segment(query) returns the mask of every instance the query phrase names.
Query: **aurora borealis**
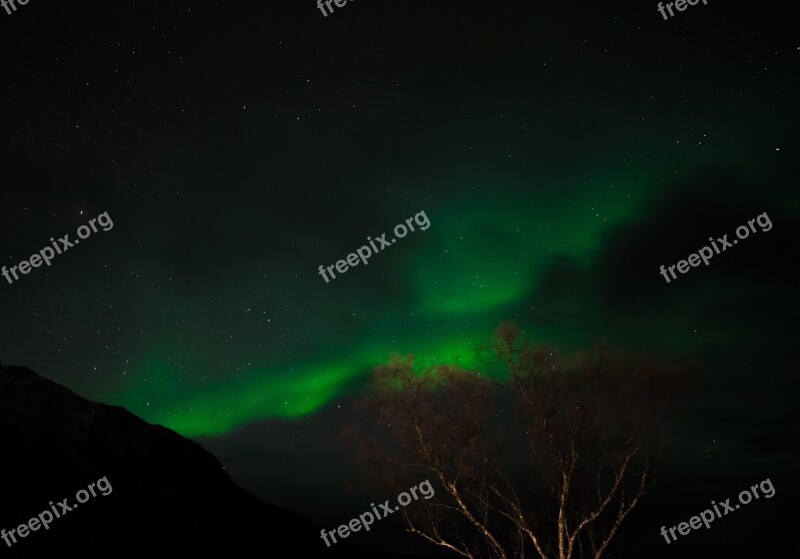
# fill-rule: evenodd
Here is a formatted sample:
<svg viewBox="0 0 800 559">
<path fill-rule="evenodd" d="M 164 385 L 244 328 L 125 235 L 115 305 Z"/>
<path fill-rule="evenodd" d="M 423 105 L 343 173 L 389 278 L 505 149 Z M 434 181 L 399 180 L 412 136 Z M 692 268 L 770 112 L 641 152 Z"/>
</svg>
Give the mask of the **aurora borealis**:
<svg viewBox="0 0 800 559">
<path fill-rule="evenodd" d="M 108 210 L 115 227 L 14 285 L 0 285 L 0 360 L 24 365 L 90 399 L 117 406 L 207 444 L 239 482 L 266 499 L 328 520 L 318 493 L 329 490 L 327 443 L 357 396 L 368 390 L 372 370 L 394 354 L 415 354 L 419 364 L 450 363 L 481 369 L 478 350 L 502 321 L 515 320 L 530 338 L 572 352 L 604 339 L 621 348 L 691 356 L 707 365 L 666 454 L 672 480 L 702 479 L 710 487 L 736 450 L 746 471 L 777 479 L 796 465 L 796 454 L 784 444 L 796 431 L 796 360 L 790 354 L 796 331 L 796 275 L 792 270 L 797 224 L 798 51 L 791 20 L 775 4 L 746 8 L 716 1 L 665 22 L 651 4 L 577 6 L 529 1 L 489 3 L 357 3 L 323 18 L 311 0 L 286 4 L 247 2 L 186 7 L 94 2 L 53 5 L 36 2 L 1 22 L 2 59 L 0 264 L 16 263 L 32 254 L 52 235 L 73 230 L 89 217 Z M 763 211 L 775 227 L 669 285 L 658 270 Z M 327 284 L 317 272 L 421 210 L 431 224 Z"/>
<path fill-rule="evenodd" d="M 648 201 L 659 193 L 648 176 L 626 176 L 622 171 L 572 185 L 566 181 L 560 188 L 573 194 L 556 204 L 519 186 L 501 199 L 491 193 L 473 194 L 468 201 L 444 198 L 432 202 L 437 219 L 426 234 L 408 237 L 407 246 L 394 245 L 392 250 L 371 261 L 369 269 L 357 268 L 335 285 L 316 285 L 309 266 L 302 275 L 302 286 L 315 299 L 347 297 L 329 309 L 352 328 L 346 356 L 331 342 L 337 333 L 326 334 L 327 341 L 302 358 L 276 365 L 274 356 L 258 348 L 255 331 L 241 334 L 246 340 L 220 355 L 213 345 L 206 349 L 197 346 L 203 331 L 188 335 L 168 326 L 158 337 L 164 339 L 186 338 L 193 350 L 190 356 L 180 355 L 183 343 L 169 344 L 144 353 L 131 365 L 132 377 L 120 393 L 121 403 L 146 418 L 190 435 L 220 434 L 248 422 L 271 417 L 296 418 L 329 404 L 339 395 L 361 386 L 372 367 L 381 363 L 393 352 L 411 352 L 428 362 L 459 362 L 466 367 L 476 366 L 476 345 L 487 339 L 494 325 L 509 315 L 521 317 L 535 336 L 548 340 L 592 337 L 592 330 L 561 332 L 545 323 L 537 324 L 535 309 L 523 307 L 543 274 L 557 262 L 566 260 L 581 268 L 596 265 L 604 238 L 617 227 L 629 225 L 650 211 Z M 319 333 L 326 322 L 312 302 L 293 301 L 293 313 L 306 317 L 311 330 Z M 183 378 L 180 370 L 205 371 L 216 358 L 228 362 L 225 373 L 212 373 L 210 383 Z M 375 292 L 399 285 L 404 301 L 401 311 L 392 300 L 380 299 Z M 241 320 L 251 313 L 269 315 L 253 302 Z M 398 220 L 387 207 L 385 230 Z M 674 350 L 694 347 L 676 340 L 669 342 Z M 700 165 L 686 165 L 685 176 L 700 172 Z M 270 316 L 260 332 L 276 331 Z M 369 282 L 383 282 L 391 276 L 390 286 L 373 287 Z M 201 328 L 213 317 L 207 315 L 196 324 Z M 191 309 L 202 307 L 201 300 L 188 302 Z M 769 158 L 769 148 L 763 145 L 759 151 Z M 352 237 L 373 231 L 350 231 Z M 535 176 L 526 181 L 536 185 Z"/>
<path fill-rule="evenodd" d="M 520 319 L 538 339 L 564 342 L 588 341 L 613 325 L 600 324 L 565 330 L 537 319 L 537 312 L 527 303 L 544 274 L 558 262 L 567 261 L 583 269 L 597 264 L 604 241 L 617 228 L 633 224 L 653 211 L 654 202 L 669 187 L 657 185 L 660 171 L 620 168 L 593 173 L 588 169 L 560 179 L 550 189 L 567 194 L 537 193 L 535 186 L 544 180 L 533 170 L 514 185 L 463 186 L 467 194 L 446 193 L 428 197 L 432 227 L 423 234 L 410 236 L 365 267 L 357 268 L 331 285 L 316 285 L 312 258 L 299 258 L 305 265 L 297 280 L 310 300 L 292 300 L 292 313 L 304 317 L 312 333 L 322 331 L 332 313 L 347 325 L 346 355 L 341 353 L 336 331 L 326 331 L 325 342 L 307 339 L 299 330 L 289 335 L 298 340 L 290 354 L 299 346 L 313 349 L 301 358 L 286 360 L 261 350 L 254 334 L 276 332 L 270 313 L 247 301 L 250 294 L 242 296 L 243 320 L 254 325 L 254 331 L 241 334 L 247 343 L 236 345 L 233 355 L 206 355 L 196 345 L 190 359 L 175 352 L 176 343 L 142 355 L 131 382 L 121 394 L 121 403 L 147 418 L 189 435 L 219 434 L 251 421 L 272 417 L 297 418 L 314 411 L 362 385 L 372 367 L 384 362 L 392 352 L 413 353 L 427 362 L 459 362 L 466 367 L 476 366 L 476 345 L 486 341 L 494 326 L 509 316 Z M 720 151 L 696 141 L 686 150 L 676 141 L 672 157 L 686 159 L 677 178 L 691 178 L 714 166 Z M 227 359 L 223 380 L 196 383 L 182 379 L 179 365 L 195 373 L 215 359 Z M 347 240 L 389 229 L 404 215 L 388 204 L 371 228 L 345 231 Z M 663 340 L 656 331 L 647 342 L 683 351 L 694 348 L 698 340 Z M 740 139 L 742 151 L 758 153 L 764 161 L 774 158 L 775 149 Z M 752 157 L 731 171 L 744 176 L 752 166 L 765 166 Z M 334 230 L 319 230 L 312 238 L 319 242 L 338 233 Z M 348 243 L 331 244 L 328 254 L 341 254 Z M 705 137 L 725 137 L 726 131 L 709 128 Z M 169 327 L 159 337 L 174 338 L 180 333 Z M 255 228 L 257 214 L 241 216 Z M 619 342 L 628 342 L 631 332 L 622 331 Z M 203 306 L 199 300 L 188 305 L 192 310 Z M 181 302 L 177 315 L 189 314 Z M 200 320 L 198 327 L 213 319 L 209 316 Z M 247 320 L 251 312 L 261 320 Z"/>
</svg>

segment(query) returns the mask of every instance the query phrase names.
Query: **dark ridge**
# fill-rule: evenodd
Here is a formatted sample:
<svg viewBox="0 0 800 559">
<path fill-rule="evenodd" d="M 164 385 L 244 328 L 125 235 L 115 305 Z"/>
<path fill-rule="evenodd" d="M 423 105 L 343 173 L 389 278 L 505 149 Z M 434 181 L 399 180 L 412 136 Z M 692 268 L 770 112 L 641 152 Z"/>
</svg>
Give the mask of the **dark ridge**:
<svg viewBox="0 0 800 559">
<path fill-rule="evenodd" d="M 96 496 L 51 522 L 48 529 L 33 530 L 10 547 L 0 538 L 0 553 L 4 557 L 78 556 L 83 557 L 163 557 L 170 553 L 232 558 L 294 557 L 298 556 L 364 558 L 377 556 L 342 542 L 327 549 L 319 538 L 320 528 L 298 515 L 263 502 L 235 485 L 217 459 L 197 444 L 164 427 L 150 424 L 122 408 L 89 401 L 23 367 L 0 365 L 0 528 L 8 532 L 50 508 L 50 500 L 60 513 L 58 502 L 66 498 L 70 506 L 76 504 L 76 493 L 105 476 L 113 491 L 106 497 L 96 488 Z"/>
</svg>

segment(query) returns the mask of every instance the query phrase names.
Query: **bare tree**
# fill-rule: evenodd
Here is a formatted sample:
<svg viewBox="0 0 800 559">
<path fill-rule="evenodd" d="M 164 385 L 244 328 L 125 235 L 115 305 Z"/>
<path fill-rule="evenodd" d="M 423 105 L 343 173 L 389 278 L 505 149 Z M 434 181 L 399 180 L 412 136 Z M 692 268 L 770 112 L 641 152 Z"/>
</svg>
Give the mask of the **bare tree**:
<svg viewBox="0 0 800 559">
<path fill-rule="evenodd" d="M 446 366 L 419 369 L 412 358 L 395 358 L 376 370 L 376 390 L 363 401 L 364 419 L 348 435 L 358 443 L 359 458 L 376 479 L 398 491 L 425 478 L 439 486 L 435 498 L 405 506 L 402 513 L 408 531 L 465 558 L 524 558 L 563 559 L 604 557 L 622 524 L 652 484 L 652 467 L 665 411 L 685 384 L 684 367 L 643 356 L 627 356 L 597 347 L 592 354 L 563 359 L 551 347 L 531 347 L 511 324 L 500 327 L 493 345 L 485 350 L 487 375 Z"/>
</svg>

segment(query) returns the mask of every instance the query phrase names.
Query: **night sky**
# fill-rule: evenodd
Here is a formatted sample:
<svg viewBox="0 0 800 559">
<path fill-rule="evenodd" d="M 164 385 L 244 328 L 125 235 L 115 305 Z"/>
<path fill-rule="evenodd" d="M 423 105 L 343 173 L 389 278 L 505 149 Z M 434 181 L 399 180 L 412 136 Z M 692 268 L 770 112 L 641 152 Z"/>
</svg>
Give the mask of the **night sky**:
<svg viewBox="0 0 800 559">
<path fill-rule="evenodd" d="M 477 349 L 501 322 L 514 319 L 533 340 L 577 350 L 604 338 L 618 347 L 692 356 L 705 363 L 668 442 L 660 497 L 678 492 L 732 494 L 771 475 L 779 498 L 798 494 L 797 274 L 798 58 L 796 23 L 782 5 L 708 0 L 664 22 L 653 2 L 351 2 L 324 18 L 312 0 L 285 2 L 30 2 L 9 16 L 0 9 L 0 265 L 11 267 L 106 211 L 114 228 L 99 232 L 11 284 L 0 277 L 0 360 L 26 366 L 90 399 L 117 405 L 201 441 L 220 458 L 236 481 L 260 496 L 316 518 L 350 518 L 338 510 L 360 510 L 362 501 L 344 504 L 327 478 L 336 424 L 352 417 L 352 400 L 368 386 L 371 370 L 394 353 L 414 353 L 424 362 L 477 366 Z M 667 284 L 659 271 L 766 211 L 773 225 Z M 422 211 L 431 222 L 326 284 L 318 273 L 377 237 Z M 765 523 L 789 525 L 780 504 L 760 503 Z M 687 503 L 687 511 L 704 507 L 706 494 Z M 683 519 L 662 509 L 658 522 Z"/>
</svg>

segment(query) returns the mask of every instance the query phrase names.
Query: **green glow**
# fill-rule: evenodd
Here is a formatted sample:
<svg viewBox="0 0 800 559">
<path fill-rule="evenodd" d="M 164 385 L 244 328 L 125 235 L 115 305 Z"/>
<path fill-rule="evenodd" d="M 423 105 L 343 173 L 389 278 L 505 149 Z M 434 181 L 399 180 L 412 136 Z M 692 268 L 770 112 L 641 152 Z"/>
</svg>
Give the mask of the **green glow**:
<svg viewBox="0 0 800 559">
<path fill-rule="evenodd" d="M 615 162 L 588 165 L 563 177 L 533 177 L 525 185 L 501 184 L 468 197 L 468 185 L 424 208 L 432 223 L 429 231 L 408 236 L 401 248 L 388 250 L 370 262 L 370 270 L 386 270 L 385 283 L 393 288 L 363 284 L 360 268 L 326 285 L 311 271 L 314 280 L 281 293 L 282 301 L 297 301 L 298 310 L 284 313 L 281 326 L 299 346 L 282 345 L 283 337 L 265 321 L 258 322 L 229 310 L 249 308 L 252 291 L 230 294 L 223 308 L 208 309 L 205 293 L 188 302 L 181 292 L 169 303 L 175 316 L 191 316 L 194 322 L 178 332 L 169 324 L 162 326 L 160 340 L 188 339 L 185 347 L 166 343 L 142 351 L 116 401 L 146 419 L 190 436 L 221 434 L 255 421 L 270 418 L 296 419 L 315 412 L 339 397 L 362 389 L 374 367 L 386 362 L 390 354 L 415 354 L 420 365 L 455 363 L 469 369 L 480 368 L 476 344 L 486 343 L 496 325 L 523 312 L 533 315 L 534 341 L 547 341 L 563 345 L 591 343 L 600 334 L 656 348 L 659 342 L 687 348 L 725 336 L 726 332 L 676 332 L 660 321 L 618 323 L 595 308 L 581 308 L 581 299 L 559 302 L 541 319 L 529 302 L 545 272 L 557 261 L 565 259 L 577 267 L 592 266 L 609 233 L 616 227 L 645 218 L 651 202 L 664 187 L 664 177 L 674 177 L 673 161 L 681 160 L 685 177 L 720 159 L 725 147 L 705 149 L 690 157 L 671 140 L 660 147 L 653 143 L 648 149 L 662 149 L 663 169 L 636 167 L 636 154 L 621 147 L 597 155 L 597 161 Z M 246 284 L 248 269 L 231 271 L 232 284 Z M 210 334 L 216 328 L 231 336 L 218 340 Z M 686 318 L 669 309 L 671 321 Z M 205 346 L 206 356 L 193 353 L 194 348 Z M 258 273 L 250 282 L 257 285 L 264 275 Z M 302 299 L 316 297 L 309 306 Z M 231 313 L 221 319 L 219 311 Z"/>
<path fill-rule="evenodd" d="M 385 362 L 391 353 L 389 349 L 382 351 L 370 347 L 357 358 L 345 363 L 312 365 L 290 371 L 274 371 L 266 368 L 254 370 L 245 378 L 232 382 L 219 383 L 196 390 L 180 384 L 176 371 L 163 363 L 150 362 L 140 376 L 148 381 L 126 391 L 123 405 L 152 422 L 164 425 L 187 436 L 195 436 L 222 433 L 256 420 L 268 418 L 297 418 L 314 412 L 342 393 L 376 366 Z M 454 341 L 430 346 L 417 354 L 418 361 L 426 365 L 458 363 L 467 369 L 478 365 L 476 348 Z M 172 395 L 168 405 L 156 406 L 148 401 L 148 394 L 168 393 Z"/>
</svg>

